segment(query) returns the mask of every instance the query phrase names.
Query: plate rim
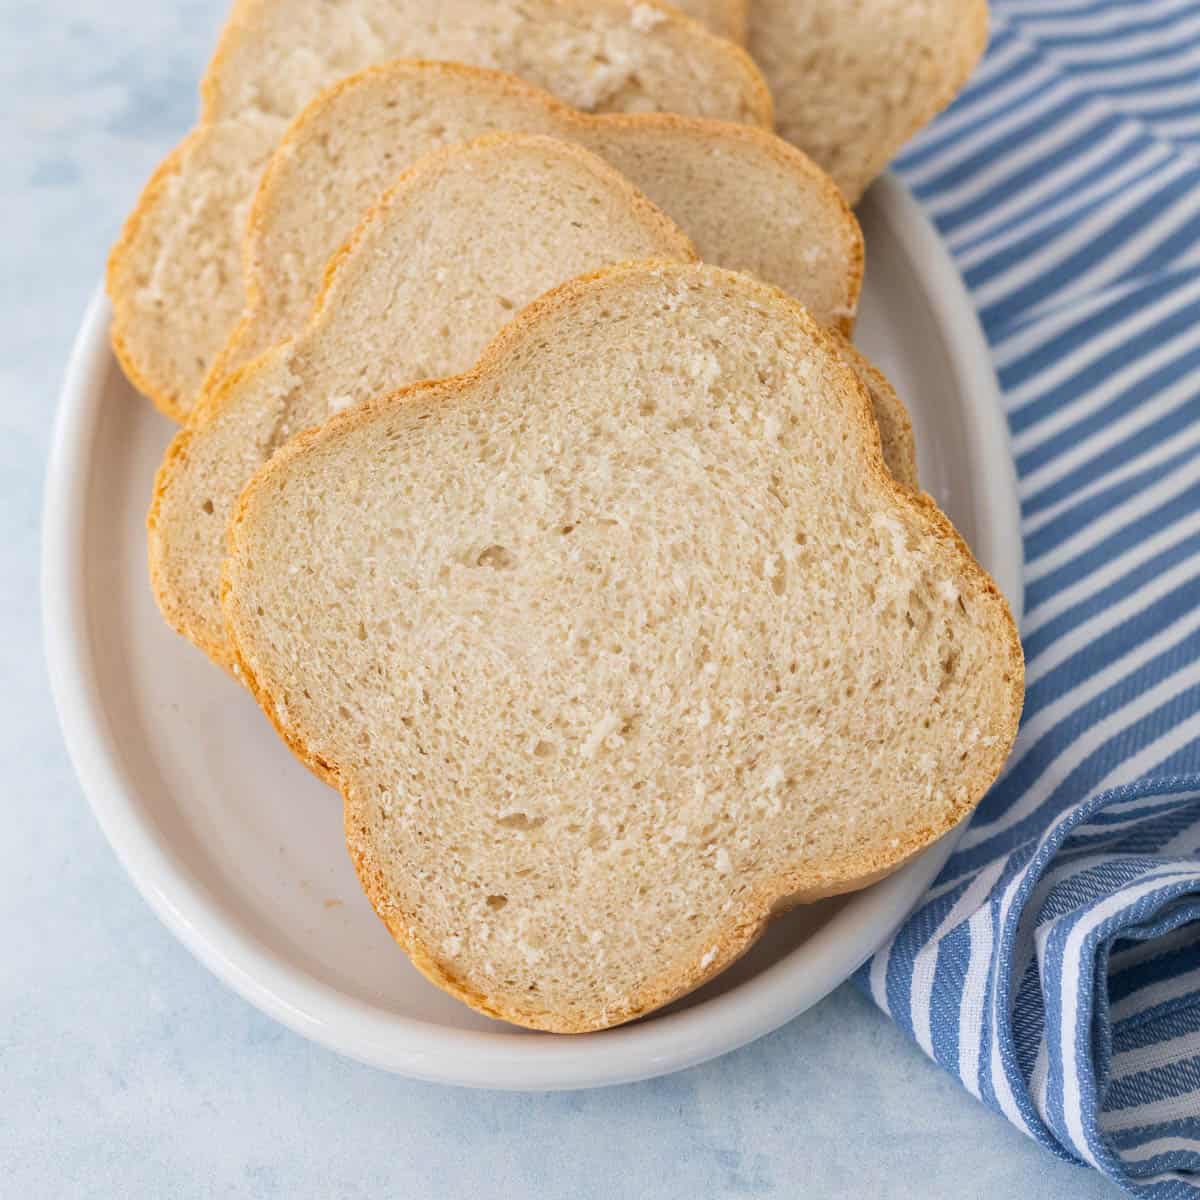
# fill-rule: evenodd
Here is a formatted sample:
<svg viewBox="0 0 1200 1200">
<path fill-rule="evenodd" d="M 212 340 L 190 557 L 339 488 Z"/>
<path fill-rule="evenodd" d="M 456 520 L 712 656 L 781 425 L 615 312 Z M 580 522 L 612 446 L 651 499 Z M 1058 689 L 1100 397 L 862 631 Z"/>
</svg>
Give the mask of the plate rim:
<svg viewBox="0 0 1200 1200">
<path fill-rule="evenodd" d="M 248 1002 L 304 1037 L 366 1064 L 429 1082 L 518 1091 L 560 1090 L 625 1083 L 667 1074 L 730 1052 L 780 1027 L 831 992 L 887 941 L 946 862 L 964 827 L 960 826 L 889 878 L 854 896 L 804 943 L 831 964 L 815 978 L 806 978 L 799 948 L 731 990 L 691 1007 L 582 1038 L 457 1029 L 379 1009 L 306 974 L 230 919 L 138 810 L 116 738 L 111 734 L 95 671 L 82 554 L 92 462 L 89 454 L 101 408 L 95 380 L 110 368 L 109 306 L 101 284 L 89 303 L 73 346 L 58 402 L 43 492 L 41 596 L 44 646 L 52 695 L 69 756 L 94 815 L 121 865 L 154 913 L 209 970 Z M 1023 557 L 1015 466 L 1011 454 L 996 455 L 996 445 L 1009 446 L 1009 436 L 991 356 L 971 300 L 943 242 L 907 188 L 889 173 L 875 183 L 863 203 L 887 223 L 919 267 L 924 290 L 944 339 L 967 419 L 964 431 L 977 498 L 993 516 L 977 530 L 975 551 L 1007 597 L 1019 624 L 1023 606 Z"/>
</svg>

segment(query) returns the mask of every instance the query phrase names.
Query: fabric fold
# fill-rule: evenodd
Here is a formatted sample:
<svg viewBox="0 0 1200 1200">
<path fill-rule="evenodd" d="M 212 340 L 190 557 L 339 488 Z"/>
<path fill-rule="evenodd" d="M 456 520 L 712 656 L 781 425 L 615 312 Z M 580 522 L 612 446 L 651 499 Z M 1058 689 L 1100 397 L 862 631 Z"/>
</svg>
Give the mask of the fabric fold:
<svg viewBox="0 0 1200 1200">
<path fill-rule="evenodd" d="M 859 982 L 920 1047 L 982 1100 L 1054 1153 L 1102 1171 L 1133 1194 L 1167 1200 L 1200 1195 L 1200 15 L 1184 0 L 993 0 L 993 42 L 971 86 L 896 163 L 951 247 L 985 328 L 1003 393 L 1018 473 L 1025 548 L 1027 697 L 1022 730 L 1005 773 L 982 803 L 930 893 L 895 936 L 859 973 Z"/>
</svg>

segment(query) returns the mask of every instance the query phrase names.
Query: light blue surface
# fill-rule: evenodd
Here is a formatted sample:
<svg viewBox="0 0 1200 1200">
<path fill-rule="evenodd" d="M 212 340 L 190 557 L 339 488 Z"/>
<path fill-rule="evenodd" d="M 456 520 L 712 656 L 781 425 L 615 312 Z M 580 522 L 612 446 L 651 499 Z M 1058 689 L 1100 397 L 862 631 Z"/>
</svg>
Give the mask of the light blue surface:
<svg viewBox="0 0 1200 1200">
<path fill-rule="evenodd" d="M 40 650 L 37 581 L 41 479 L 54 403 L 69 343 L 119 222 L 153 165 L 190 123 L 196 83 L 224 5 L 166 0 L 0 0 L 0 383 L 0 753 L 7 765 L 0 870 L 0 1195 L 25 1198 L 250 1196 L 575 1197 L 867 1196 L 1005 1200 L 1037 1196 L 1111 1198 L 1120 1194 L 1099 1175 L 1058 1163 L 968 1096 L 855 992 L 846 987 L 784 1030 L 732 1056 L 665 1080 L 600 1092 L 531 1097 L 459 1091 L 411 1083 L 342 1060 L 279 1028 L 219 985 L 161 927 L 128 883 L 94 823 L 66 759 L 48 696 Z"/>
</svg>

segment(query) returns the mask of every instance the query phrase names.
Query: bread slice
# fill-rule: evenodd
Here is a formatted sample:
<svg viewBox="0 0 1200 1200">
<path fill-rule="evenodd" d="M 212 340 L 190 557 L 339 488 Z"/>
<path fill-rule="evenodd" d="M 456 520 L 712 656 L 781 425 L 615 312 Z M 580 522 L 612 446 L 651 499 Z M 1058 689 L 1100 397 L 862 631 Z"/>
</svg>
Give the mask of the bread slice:
<svg viewBox="0 0 1200 1200">
<path fill-rule="evenodd" d="M 687 240 L 608 166 L 580 148 L 536 135 L 492 135 L 464 148 L 447 148 L 422 160 L 371 210 L 324 274 L 325 285 L 301 334 L 236 372 L 214 391 L 172 442 L 158 474 L 148 523 L 151 578 L 160 609 L 172 626 L 227 669 L 233 665 L 219 606 L 219 573 L 226 527 L 238 495 L 250 477 L 287 438 L 349 405 L 416 379 L 452 374 L 471 365 L 486 342 L 516 310 L 553 285 L 604 264 L 637 257 L 694 258 Z M 868 384 L 884 438 L 884 459 L 899 480 L 917 487 L 910 418 L 889 384 L 838 334 L 841 352 Z M 608 197 L 604 212 L 596 213 L 595 197 Z M 427 222 L 430 212 L 443 214 L 436 227 Z M 560 198 L 573 187 L 571 205 Z"/>
<path fill-rule="evenodd" d="M 775 99 L 778 134 L 805 150 L 834 177 L 851 203 L 855 204 L 869 183 L 883 170 L 903 145 L 958 93 L 986 48 L 988 19 L 986 0 L 751 0 L 748 46 L 765 73 Z"/>
<path fill-rule="evenodd" d="M 325 264 L 367 207 L 403 168 L 431 149 L 496 131 L 542 133 L 577 142 L 608 160 L 683 227 L 705 261 L 749 271 L 793 293 L 819 318 L 849 332 L 861 288 L 863 253 L 861 232 L 833 182 L 800 152 L 766 132 L 742 125 L 669 115 L 588 115 L 511 76 L 458 64 L 400 61 L 364 71 L 323 92 L 292 124 L 266 169 L 252 206 L 243 258 L 246 275 L 245 314 L 237 324 L 243 299 L 237 286 L 227 286 L 219 297 L 232 338 L 214 362 L 204 389 L 302 327 L 320 287 Z"/>
<path fill-rule="evenodd" d="M 348 847 L 371 903 L 422 972 L 478 1010 L 538 1029 L 581 1032 L 627 1022 L 702 984 L 746 951 L 773 914 L 799 902 L 858 888 L 888 873 L 964 818 L 1000 770 L 1016 731 L 1024 680 L 1020 644 L 1005 602 L 932 501 L 897 484 L 884 468 L 866 394 L 823 329 L 784 294 L 744 276 L 706 266 L 633 264 L 569 283 L 538 300 L 501 333 L 467 375 L 411 388 L 344 413 L 283 447 L 245 490 L 231 527 L 222 601 L 243 676 L 289 745 L 343 791 Z"/>
<path fill-rule="evenodd" d="M 696 253 L 683 233 L 609 165 L 580 147 L 541 136 L 500 134 L 422 158 L 370 211 L 330 264 L 323 293 L 305 331 L 229 378 L 171 444 L 159 471 L 148 521 L 149 563 L 155 593 L 166 620 L 221 664 L 230 663 L 219 603 L 219 576 L 226 527 L 237 497 L 250 477 L 289 436 L 324 420 L 332 412 L 409 382 L 457 373 L 472 365 L 488 341 L 521 308 L 555 284 L 608 264 L 646 257 L 692 261 Z"/>
<path fill-rule="evenodd" d="M 456 60 L 513 71 L 583 109 L 615 111 L 664 110 L 771 126 L 770 95 L 745 51 L 656 0 L 403 0 L 237 0 L 203 82 L 201 123 L 154 173 L 109 259 L 108 289 L 114 308 L 112 338 L 115 351 L 131 381 L 169 415 L 183 419 L 213 357 L 228 336 L 226 289 L 237 291 L 237 264 L 246 211 L 260 172 L 291 119 L 325 86 L 365 66 L 400 56 Z"/>
</svg>

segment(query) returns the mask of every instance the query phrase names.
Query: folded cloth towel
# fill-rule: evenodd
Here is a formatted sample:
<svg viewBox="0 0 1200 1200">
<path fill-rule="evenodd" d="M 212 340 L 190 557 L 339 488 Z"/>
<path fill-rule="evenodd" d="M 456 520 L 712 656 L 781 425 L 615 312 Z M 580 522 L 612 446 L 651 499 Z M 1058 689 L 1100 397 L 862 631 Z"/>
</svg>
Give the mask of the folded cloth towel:
<svg viewBox="0 0 1200 1200">
<path fill-rule="evenodd" d="M 994 0 L 992 43 L 972 85 L 896 165 L 940 227 L 970 288 L 991 345 L 1005 400 L 1019 476 L 1025 546 L 1027 696 L 1023 727 L 1006 773 L 985 799 L 939 879 L 915 913 L 857 977 L 881 1007 L 969 1090 L 1058 1155 L 1097 1167 L 1133 1194 L 1159 1199 L 1200 1195 L 1200 12 L 1194 0 Z"/>
</svg>

